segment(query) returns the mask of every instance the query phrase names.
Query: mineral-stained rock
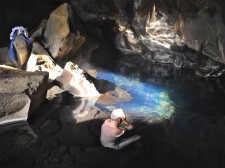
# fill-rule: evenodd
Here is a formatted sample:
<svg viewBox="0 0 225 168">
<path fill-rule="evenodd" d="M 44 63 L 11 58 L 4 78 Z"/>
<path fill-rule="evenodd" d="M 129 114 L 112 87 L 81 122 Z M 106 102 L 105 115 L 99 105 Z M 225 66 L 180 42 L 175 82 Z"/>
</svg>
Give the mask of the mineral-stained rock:
<svg viewBox="0 0 225 168">
<path fill-rule="evenodd" d="M 44 72 L 27 72 L 15 69 L 12 69 L 4 67 L 0 67 L 0 97 L 1 95 L 0 107 L 1 117 L 3 117 L 7 116 L 7 119 L 12 119 L 10 118 L 18 115 L 19 113 L 19 117 L 24 119 L 34 111 L 41 103 L 44 98 L 45 100 L 47 89 L 48 73 Z"/>
</svg>

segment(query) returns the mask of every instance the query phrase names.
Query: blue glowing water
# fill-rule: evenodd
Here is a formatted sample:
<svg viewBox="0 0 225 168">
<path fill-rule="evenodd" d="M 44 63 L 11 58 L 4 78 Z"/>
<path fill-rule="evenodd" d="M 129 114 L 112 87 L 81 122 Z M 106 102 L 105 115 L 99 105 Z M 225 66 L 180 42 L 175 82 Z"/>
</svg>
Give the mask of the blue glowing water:
<svg viewBox="0 0 225 168">
<path fill-rule="evenodd" d="M 173 104 L 174 104 L 172 100 L 170 98 L 168 94 L 168 89 L 160 86 L 144 82 L 142 82 L 138 79 L 137 78 L 133 78 L 110 72 L 103 71 L 99 72 L 98 71 L 97 79 L 104 79 L 109 81 L 115 84 L 121 88 L 126 91 L 133 97 L 132 101 L 126 102 L 120 102 L 113 105 L 113 108 L 121 108 L 127 113 L 135 114 L 153 116 L 151 117 L 169 118 L 173 113 L 175 108 Z M 103 105 L 103 107 L 109 110 L 112 110 L 112 106 Z"/>
</svg>

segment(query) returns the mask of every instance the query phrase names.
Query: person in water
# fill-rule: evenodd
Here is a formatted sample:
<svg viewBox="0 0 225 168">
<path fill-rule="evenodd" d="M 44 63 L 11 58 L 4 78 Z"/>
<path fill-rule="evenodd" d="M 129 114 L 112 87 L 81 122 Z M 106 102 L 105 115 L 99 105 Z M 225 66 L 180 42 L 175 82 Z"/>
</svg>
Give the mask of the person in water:
<svg viewBox="0 0 225 168">
<path fill-rule="evenodd" d="M 131 130 L 133 129 L 133 125 L 127 122 L 126 117 L 122 109 L 115 109 L 111 114 L 111 119 L 106 119 L 101 128 L 101 134 L 100 138 L 101 144 L 105 147 L 113 148 L 114 149 L 119 150 L 137 141 L 141 138 L 139 135 L 135 135 L 127 138 L 123 138 L 121 137 L 127 130 Z M 124 126 L 122 128 L 121 123 L 124 122 Z"/>
</svg>

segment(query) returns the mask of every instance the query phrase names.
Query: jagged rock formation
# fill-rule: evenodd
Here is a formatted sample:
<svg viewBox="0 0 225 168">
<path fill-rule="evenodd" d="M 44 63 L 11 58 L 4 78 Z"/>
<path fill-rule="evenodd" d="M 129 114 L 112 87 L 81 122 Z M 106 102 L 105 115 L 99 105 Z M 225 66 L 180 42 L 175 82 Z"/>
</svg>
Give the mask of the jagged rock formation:
<svg viewBox="0 0 225 168">
<path fill-rule="evenodd" d="M 27 71 L 32 71 L 30 72 L 39 71 L 45 71 L 49 73 L 49 82 L 53 81 L 54 80 L 59 76 L 60 76 L 63 70 L 59 65 L 55 64 L 54 60 L 48 55 L 43 54 L 36 54 L 32 53 L 29 58 L 27 63 L 26 70 Z"/>
<path fill-rule="evenodd" d="M 128 101 L 132 99 L 128 93 L 117 87 L 106 89 L 104 89 L 112 85 L 110 82 L 106 83 L 95 79 L 81 69 L 75 63 L 65 61 L 69 59 L 74 60 L 78 60 L 70 57 L 69 54 L 78 52 L 78 56 L 83 55 L 83 59 L 87 61 L 90 59 L 90 50 L 86 48 L 93 44 L 90 40 L 84 45 L 85 39 L 81 36 L 74 37 L 72 26 L 71 23 L 75 20 L 70 20 L 75 15 L 73 15 L 69 5 L 65 3 L 60 6 L 54 11 L 52 13 L 47 21 L 43 20 L 37 29 L 30 37 L 33 41 L 31 53 L 28 58 L 28 48 L 24 39 L 19 36 L 16 39 L 14 44 L 18 55 L 18 61 L 24 65 L 27 72 L 21 70 L 21 74 L 33 72 L 35 75 L 38 71 L 47 72 L 44 74 L 48 74 L 48 84 L 51 88 L 48 92 L 47 99 L 52 100 L 58 94 L 63 94 L 63 92 L 68 92 L 77 98 L 86 97 L 95 97 L 96 101 L 100 95 L 99 91 L 107 98 L 112 102 L 119 101 Z M 26 95 L 20 97 L 25 97 L 19 104 L 18 95 L 14 96 L 10 99 L 13 105 L 10 109 L 15 108 L 18 114 L 22 112 L 28 114 L 28 110 L 33 111 L 41 104 L 36 103 L 35 107 L 33 107 L 33 99 L 31 99 L 31 109 L 29 109 L 29 104 L 30 102 L 25 99 Z M 3 48 L 0 52 L 4 54 L 0 63 L 11 65 L 12 62 L 9 58 L 8 52 L 9 52 L 8 48 Z M 1 112 L 8 113 L 6 108 L 10 108 L 7 105 L 3 104 L 4 107 Z M 82 52 L 80 50 L 82 45 L 85 46 L 81 49 L 85 49 L 88 51 Z M 17 85 L 13 85 L 11 89 L 15 91 Z M 7 88 L 7 85 L 2 85 L 2 89 Z M 13 75 L 13 71 L 9 71 L 9 75 Z M 43 100 L 45 95 L 40 92 L 43 96 L 40 100 Z M 46 92 L 46 85 L 42 91 Z M 3 93 L 8 94 L 12 92 L 7 91 Z M 18 108 L 14 107 L 18 102 Z M 62 67 L 65 63 L 64 70 Z M 126 98 L 122 97 L 127 94 Z M 111 94 L 107 94 L 107 92 L 111 92 Z M 1 102 L 9 102 L 5 100 Z M 26 115 L 24 119 L 28 119 Z M 17 81 L 17 84 L 22 83 Z M 38 100 L 38 97 L 34 98 Z M 38 79 L 34 79 L 34 81 Z M 22 93 L 22 91 L 18 93 Z"/>
<path fill-rule="evenodd" d="M 64 1 L 56 2 L 61 4 L 50 16 L 41 29 L 39 33 L 38 41 L 48 52 L 54 59 L 63 61 L 64 66 L 67 61 L 82 64 L 88 61 L 93 62 L 110 69 L 116 68 L 118 70 L 122 69 L 128 71 L 131 67 L 135 68 L 137 61 L 142 65 L 149 62 L 153 63 L 155 68 L 159 64 L 164 64 L 171 65 L 175 68 L 181 68 L 194 69 L 198 75 L 206 77 L 212 76 L 217 77 L 224 73 L 224 34 L 222 30 L 224 29 L 224 16 L 222 10 L 224 3 L 220 0 L 205 0 L 197 1 L 193 0 L 189 1 L 181 0 L 163 0 L 159 1 L 149 0 L 133 0 L 135 1 L 125 0 L 121 1 L 115 0 L 111 0 L 106 2 L 97 0 L 86 0 L 81 2 L 77 1 L 68 1 L 68 4 L 63 4 Z M 108 40 L 115 42 L 105 43 L 103 42 Z M 59 26 L 61 24 L 65 25 L 63 27 Z"/>
<path fill-rule="evenodd" d="M 46 29 L 44 33 L 44 40 L 49 47 L 49 50 L 53 58 L 63 59 L 62 58 L 62 57 L 67 55 L 71 50 L 76 51 L 80 48 L 85 41 L 85 37 L 81 35 L 80 31 L 78 30 L 72 30 L 76 32 L 72 33 L 70 29 L 74 26 L 68 24 L 74 23 L 74 20 L 72 11 L 67 3 L 60 5 L 55 11 L 54 10 L 51 14 L 48 20 L 46 25 Z"/>
<path fill-rule="evenodd" d="M 76 65 L 70 62 L 68 62 L 65 66 L 62 73 L 59 77 L 56 78 L 56 80 L 59 84 L 59 85 L 62 89 L 67 90 L 76 97 L 99 97 L 100 95 L 98 91 L 96 89 L 93 83 L 89 82 L 86 78 L 85 76 L 85 72 Z"/>
<path fill-rule="evenodd" d="M 0 123 L 10 122 L 15 121 L 22 120 L 26 120 L 39 106 L 46 97 L 47 89 L 48 73 L 44 72 L 29 72 L 21 71 L 16 69 L 6 68 L 0 67 L 0 94 L 1 98 L 0 107 L 1 118 L 0 119 Z"/>
<path fill-rule="evenodd" d="M 223 73 L 224 65 L 224 50 L 223 52 L 224 45 L 223 41 L 224 37 L 223 29 L 224 25 L 224 19 L 223 14 L 221 11 L 223 5 L 222 1 L 209 0 L 195 1 L 171 0 L 173 1 L 163 0 L 162 1 L 146 0 L 141 1 L 137 0 L 132 1 L 126 0 L 122 1 L 112 0 L 106 4 L 102 1 L 89 0 L 80 2 L 75 1 L 71 1 L 72 8 L 75 9 L 82 20 L 87 24 L 94 21 L 97 23 L 101 22 L 103 23 L 107 21 L 116 23 L 116 25 L 111 26 L 115 35 L 111 35 L 111 40 L 115 41 L 115 46 L 123 53 L 121 62 L 119 61 L 118 69 L 125 68 L 136 67 L 135 62 L 142 60 L 142 63 L 147 62 L 151 62 L 154 64 L 165 64 L 172 65 L 176 68 L 185 68 L 194 69 L 198 75 L 207 77 L 212 76 L 219 76 Z M 126 67 L 128 63 L 130 67 Z M 99 62 L 100 58 L 96 61 Z"/>
</svg>

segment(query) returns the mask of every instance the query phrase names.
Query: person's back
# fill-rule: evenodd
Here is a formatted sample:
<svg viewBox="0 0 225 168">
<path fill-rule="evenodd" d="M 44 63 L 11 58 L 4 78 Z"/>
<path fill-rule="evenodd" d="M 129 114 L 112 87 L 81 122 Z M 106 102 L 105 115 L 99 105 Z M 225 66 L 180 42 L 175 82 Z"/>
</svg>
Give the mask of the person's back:
<svg viewBox="0 0 225 168">
<path fill-rule="evenodd" d="M 113 149 L 114 145 L 115 147 L 116 139 L 124 133 L 124 130 L 117 127 L 119 126 L 116 126 L 116 121 L 110 120 L 112 119 L 107 119 L 103 124 L 101 130 L 101 135 L 100 139 L 103 146 L 108 147 L 112 147 Z"/>
<path fill-rule="evenodd" d="M 125 116 L 121 108 L 116 110 L 114 110 L 111 115 L 111 119 L 106 119 L 101 128 L 101 135 L 100 140 L 103 146 L 106 147 L 112 148 L 118 150 L 123 148 L 129 145 L 130 144 L 135 142 L 141 138 L 139 137 L 141 136 L 137 135 L 127 138 L 121 139 L 117 139 L 122 135 L 123 135 L 125 131 L 125 129 L 130 130 L 134 127 L 126 121 Z M 119 126 L 123 120 L 125 124 L 125 128 L 123 128 L 119 127 Z"/>
</svg>

